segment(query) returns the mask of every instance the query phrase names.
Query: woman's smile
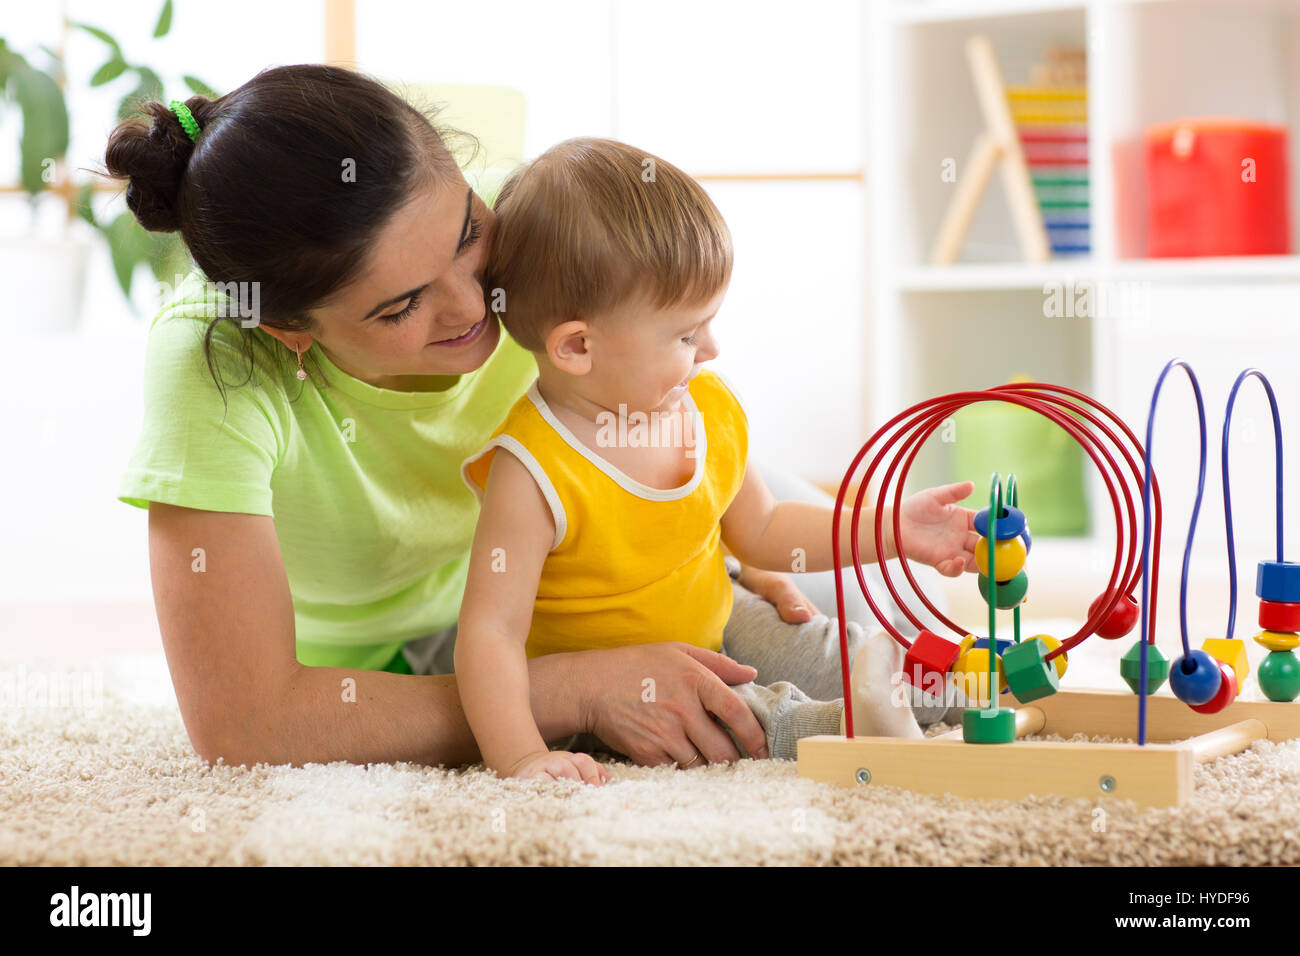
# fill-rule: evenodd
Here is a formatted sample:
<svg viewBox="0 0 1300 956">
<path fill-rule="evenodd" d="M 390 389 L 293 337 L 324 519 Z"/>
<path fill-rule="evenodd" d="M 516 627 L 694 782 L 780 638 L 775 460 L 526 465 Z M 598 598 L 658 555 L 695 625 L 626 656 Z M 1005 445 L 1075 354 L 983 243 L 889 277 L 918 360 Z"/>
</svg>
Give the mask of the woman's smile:
<svg viewBox="0 0 1300 956">
<path fill-rule="evenodd" d="M 429 347 L 446 347 L 455 348 L 470 344 L 478 338 L 486 327 L 487 323 L 486 315 L 464 333 L 458 336 L 428 343 Z"/>
</svg>

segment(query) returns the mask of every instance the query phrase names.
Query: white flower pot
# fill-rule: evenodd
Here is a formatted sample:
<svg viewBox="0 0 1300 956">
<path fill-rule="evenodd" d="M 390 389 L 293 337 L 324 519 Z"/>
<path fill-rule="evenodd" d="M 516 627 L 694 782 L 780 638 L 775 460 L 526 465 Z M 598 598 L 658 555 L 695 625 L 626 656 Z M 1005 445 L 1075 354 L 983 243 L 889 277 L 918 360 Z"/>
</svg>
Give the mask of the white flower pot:
<svg viewBox="0 0 1300 956">
<path fill-rule="evenodd" d="M 91 247 L 88 241 L 80 239 L 0 238 L 0 322 L 6 329 L 23 334 L 39 334 L 70 331 L 78 327 L 81 315 L 87 263 Z"/>
</svg>

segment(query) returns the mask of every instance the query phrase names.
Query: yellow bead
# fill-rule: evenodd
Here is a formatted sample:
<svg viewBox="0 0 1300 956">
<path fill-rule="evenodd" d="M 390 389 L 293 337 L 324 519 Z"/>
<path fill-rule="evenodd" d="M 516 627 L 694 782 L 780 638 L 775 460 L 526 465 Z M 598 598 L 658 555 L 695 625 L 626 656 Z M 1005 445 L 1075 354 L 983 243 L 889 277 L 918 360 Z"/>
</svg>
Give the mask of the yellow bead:
<svg viewBox="0 0 1300 956">
<path fill-rule="evenodd" d="M 957 660 L 953 670 L 955 685 L 963 692 L 970 706 L 983 706 L 988 703 L 989 667 L 988 648 L 972 648 L 962 653 Z M 996 658 L 997 681 L 997 693 L 1000 694 L 1005 684 L 1001 657 Z"/>
<path fill-rule="evenodd" d="M 1055 666 L 1058 679 L 1064 676 L 1068 665 L 1068 653 L 1063 653 L 1054 658 L 1051 663 Z M 1047 652 L 1053 651 L 1060 646 L 1061 642 L 1050 635 L 1041 634 L 1030 637 L 1030 640 L 1038 640 L 1043 642 L 1047 648 Z"/>
<path fill-rule="evenodd" d="M 1230 666 L 1236 674 L 1238 692 L 1243 687 L 1250 670 L 1244 641 L 1240 639 L 1216 638 L 1209 638 L 1203 643 L 1202 649 L 1217 660 Z"/>
<path fill-rule="evenodd" d="M 961 640 L 959 647 L 959 657 L 971 649 L 976 641 L 976 638 L 972 635 L 969 634 Z"/>
<path fill-rule="evenodd" d="M 1300 634 L 1285 632 L 1266 630 L 1254 637 L 1255 641 L 1271 651 L 1288 651 L 1300 647 Z"/>
<path fill-rule="evenodd" d="M 1015 577 L 1024 567 L 1027 554 L 1023 539 L 1016 537 L 997 542 L 994 549 L 995 568 L 998 582 L 1006 582 Z M 988 575 L 988 540 L 981 536 L 975 548 L 976 563 L 981 574 Z"/>
</svg>

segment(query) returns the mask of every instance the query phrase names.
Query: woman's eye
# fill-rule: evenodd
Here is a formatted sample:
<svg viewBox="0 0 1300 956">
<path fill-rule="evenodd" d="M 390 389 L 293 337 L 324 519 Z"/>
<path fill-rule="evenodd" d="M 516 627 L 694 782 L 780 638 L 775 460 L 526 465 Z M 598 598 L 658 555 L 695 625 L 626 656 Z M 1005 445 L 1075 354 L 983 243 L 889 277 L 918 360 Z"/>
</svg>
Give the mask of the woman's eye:
<svg viewBox="0 0 1300 956">
<path fill-rule="evenodd" d="M 422 296 L 418 293 L 412 296 L 407 305 L 399 312 L 386 315 L 382 315 L 378 317 L 381 322 L 393 324 L 399 323 L 410 316 L 417 308 Z"/>
<path fill-rule="evenodd" d="M 462 240 L 457 250 L 458 254 L 474 244 L 481 236 L 481 220 L 477 219 L 471 219 L 470 226 L 470 230 Z"/>
</svg>

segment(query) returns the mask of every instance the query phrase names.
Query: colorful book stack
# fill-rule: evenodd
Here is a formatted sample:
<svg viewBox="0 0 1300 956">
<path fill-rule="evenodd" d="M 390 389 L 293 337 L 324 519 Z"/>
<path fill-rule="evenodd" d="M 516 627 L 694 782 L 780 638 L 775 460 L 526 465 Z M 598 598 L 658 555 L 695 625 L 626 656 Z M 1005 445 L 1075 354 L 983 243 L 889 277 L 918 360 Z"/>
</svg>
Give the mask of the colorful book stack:
<svg viewBox="0 0 1300 956">
<path fill-rule="evenodd" d="M 1007 94 L 1041 210 L 1052 252 L 1058 255 L 1088 254 L 1091 248 L 1086 86 L 1076 85 L 1036 85 L 1007 88 Z"/>
</svg>

